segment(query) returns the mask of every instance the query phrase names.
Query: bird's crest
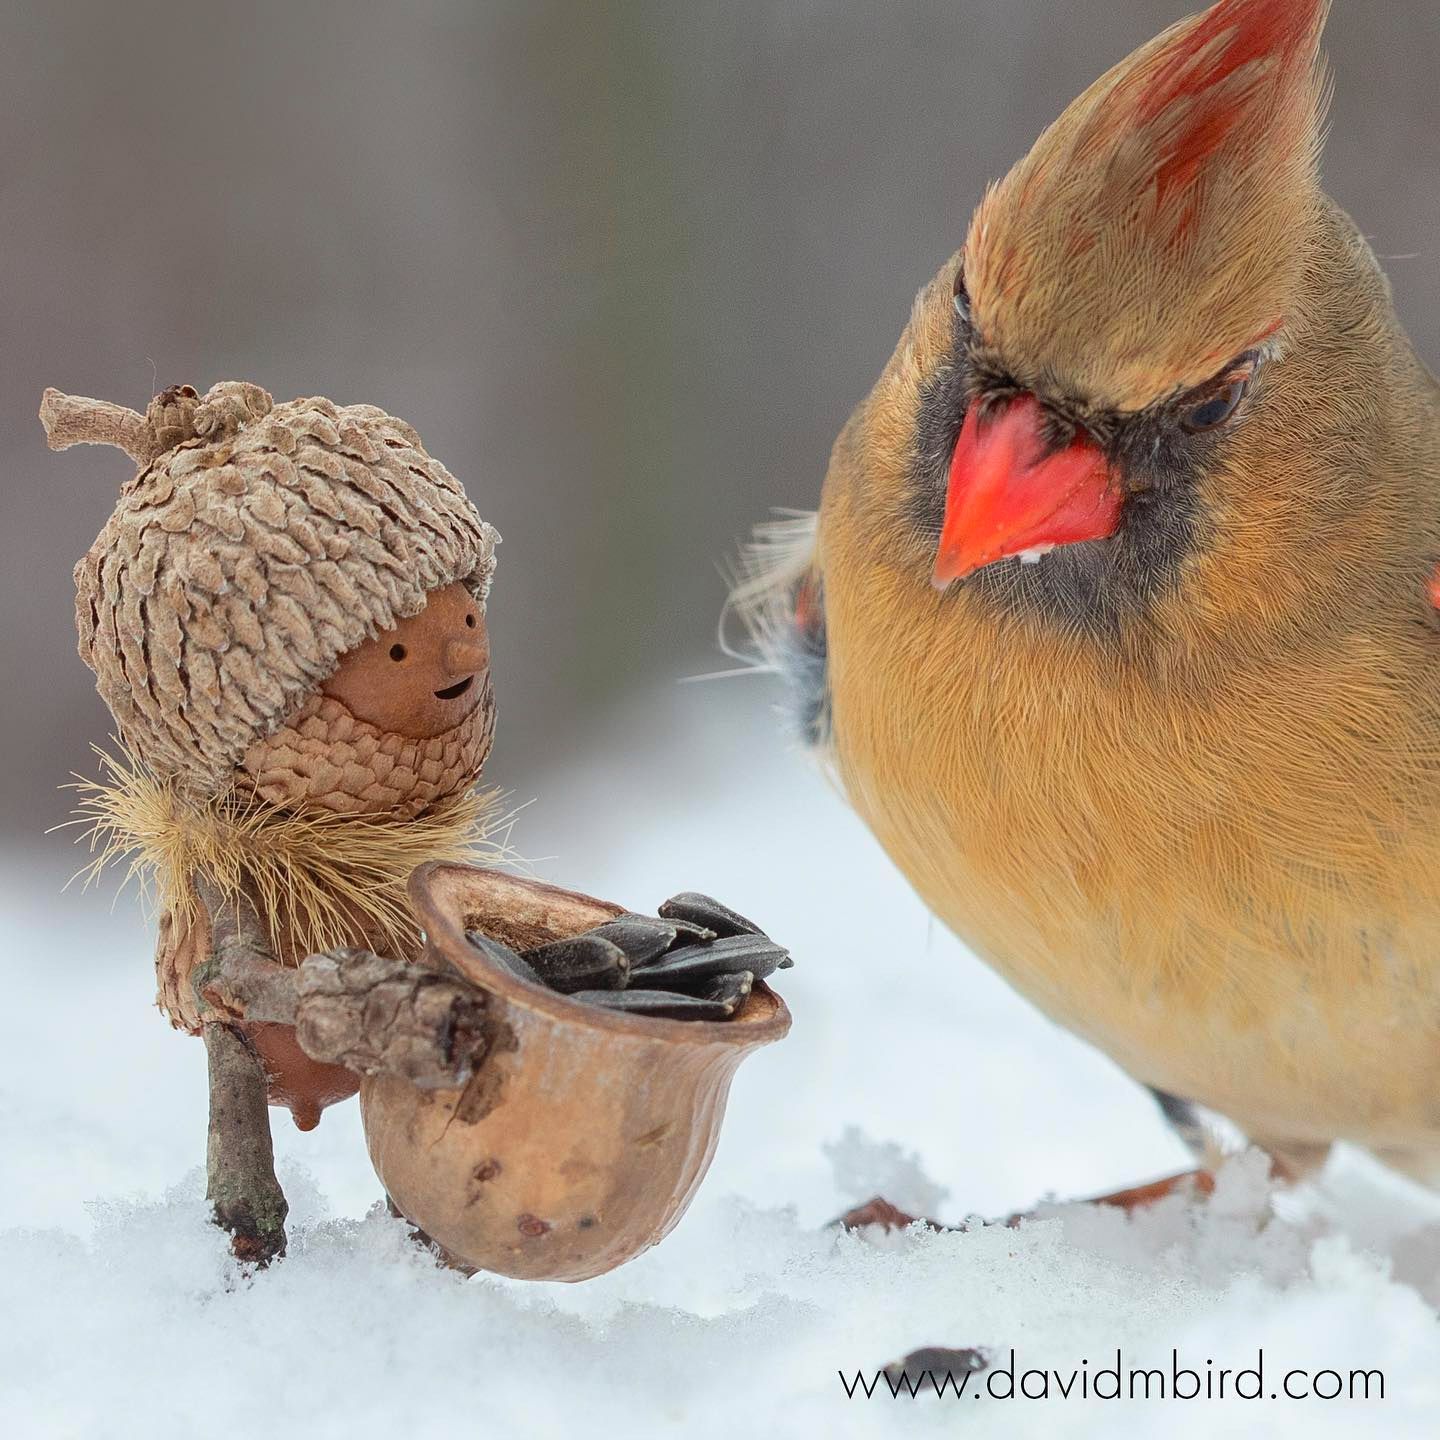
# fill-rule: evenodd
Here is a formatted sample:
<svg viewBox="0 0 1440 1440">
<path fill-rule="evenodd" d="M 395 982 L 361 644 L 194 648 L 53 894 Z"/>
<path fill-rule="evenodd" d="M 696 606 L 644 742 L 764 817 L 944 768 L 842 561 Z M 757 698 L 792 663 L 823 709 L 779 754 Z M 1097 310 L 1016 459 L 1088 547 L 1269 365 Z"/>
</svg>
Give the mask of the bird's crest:
<svg viewBox="0 0 1440 1440">
<path fill-rule="evenodd" d="M 1077 99 L 1003 181 L 991 188 L 972 221 L 965 254 L 966 279 L 981 335 L 1024 383 L 1056 385 L 1085 401 L 1135 411 L 1180 388 L 1201 383 L 1284 324 L 1300 276 L 1306 219 L 1319 199 L 1316 177 L 1325 89 L 1318 48 L 1330 0 L 1222 0 L 1210 9 L 1173 27 L 1124 61 Z"/>
</svg>

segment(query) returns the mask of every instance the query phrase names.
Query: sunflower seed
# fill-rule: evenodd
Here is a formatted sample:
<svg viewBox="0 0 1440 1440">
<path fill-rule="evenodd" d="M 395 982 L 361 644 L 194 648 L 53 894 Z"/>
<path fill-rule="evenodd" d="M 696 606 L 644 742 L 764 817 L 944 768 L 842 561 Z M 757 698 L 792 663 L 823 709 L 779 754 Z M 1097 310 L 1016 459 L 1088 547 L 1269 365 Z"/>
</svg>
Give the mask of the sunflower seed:
<svg viewBox="0 0 1440 1440">
<path fill-rule="evenodd" d="M 623 921 L 637 921 L 652 925 L 667 925 L 674 933 L 673 948 L 685 945 L 709 942 L 717 938 L 717 933 L 700 925 L 671 916 L 662 918 L 631 912 L 627 912 L 616 919 Z"/>
<path fill-rule="evenodd" d="M 655 963 L 637 969 L 633 978 L 644 985 L 689 988 L 695 984 L 726 973 L 749 971 L 757 978 L 763 979 L 785 964 L 790 958 L 784 949 L 761 935 L 739 935 L 719 939 L 707 945 L 688 946 L 668 953 Z"/>
<path fill-rule="evenodd" d="M 726 1003 L 697 996 L 642 989 L 618 991 L 594 990 L 574 992 L 570 998 L 615 1011 L 665 1018 L 693 1020 L 724 1020 L 733 1012 Z"/>
<path fill-rule="evenodd" d="M 708 943 L 720 938 L 717 932 L 699 925 L 672 917 L 668 917 L 665 922 L 673 926 L 676 930 L 677 938 L 674 948 L 678 948 L 683 945 Z"/>
<path fill-rule="evenodd" d="M 793 965 L 790 955 L 749 921 L 706 895 L 688 892 L 665 902 L 659 918 L 626 911 L 582 934 L 540 945 L 519 953 L 479 931 L 466 932 L 468 940 L 493 964 L 529 982 L 614 1011 L 682 1019 L 725 1020 L 742 1010 L 756 980 Z"/>
<path fill-rule="evenodd" d="M 466 931 L 466 937 L 471 945 L 499 967 L 533 984 L 544 987 L 546 983 L 540 974 L 512 949 L 478 931 Z"/>
<path fill-rule="evenodd" d="M 670 922 L 652 917 L 633 915 L 623 915 L 592 929 L 587 934 L 605 939 L 616 945 L 626 956 L 632 967 L 646 964 L 663 954 L 675 944 L 677 937 L 677 927 Z"/>
<path fill-rule="evenodd" d="M 758 925 L 713 898 L 697 892 L 684 892 L 667 900 L 658 907 L 658 912 L 664 919 L 685 921 L 710 930 L 722 937 L 749 934 L 759 935 L 764 933 Z"/>
<path fill-rule="evenodd" d="M 733 1015 L 744 1003 L 751 993 L 754 979 L 753 973 L 747 970 L 725 974 L 710 981 L 699 993 L 701 998 L 722 1003 L 727 1007 L 727 1015 Z"/>
<path fill-rule="evenodd" d="M 522 957 L 541 977 L 544 983 L 560 993 L 601 990 L 607 991 L 623 989 L 628 979 L 630 964 L 623 950 L 609 940 L 591 931 L 577 936 L 552 942 L 526 951 Z"/>
</svg>

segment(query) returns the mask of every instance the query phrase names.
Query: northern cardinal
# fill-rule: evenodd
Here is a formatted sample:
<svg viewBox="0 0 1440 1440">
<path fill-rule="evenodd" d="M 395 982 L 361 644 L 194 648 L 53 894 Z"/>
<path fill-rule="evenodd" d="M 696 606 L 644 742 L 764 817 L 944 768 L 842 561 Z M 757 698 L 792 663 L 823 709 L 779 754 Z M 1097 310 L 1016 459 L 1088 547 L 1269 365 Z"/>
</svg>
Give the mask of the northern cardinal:
<svg viewBox="0 0 1440 1440">
<path fill-rule="evenodd" d="M 888 367 L 836 441 L 818 516 L 772 529 L 738 595 L 772 659 L 793 678 L 802 726 L 830 758 L 850 800 L 931 909 L 1043 1011 L 1108 1053 L 1185 1125 L 1198 1104 L 1227 1116 L 1296 1175 L 1313 1170 L 1336 1139 L 1355 1142 L 1415 1177 L 1440 1183 L 1440 391 L 1399 326 L 1381 267 L 1354 224 L 1321 190 L 1317 172 L 1326 85 L 1319 53 L 1328 0 L 1224 0 L 1146 44 L 1085 92 L 981 201 L 960 250 L 921 292 Z"/>
</svg>

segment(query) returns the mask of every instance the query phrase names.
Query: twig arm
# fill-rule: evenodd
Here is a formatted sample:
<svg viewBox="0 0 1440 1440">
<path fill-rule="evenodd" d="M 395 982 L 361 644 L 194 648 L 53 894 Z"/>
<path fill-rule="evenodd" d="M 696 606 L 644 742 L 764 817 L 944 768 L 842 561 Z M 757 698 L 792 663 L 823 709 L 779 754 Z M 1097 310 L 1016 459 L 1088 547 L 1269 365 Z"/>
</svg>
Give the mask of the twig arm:
<svg viewBox="0 0 1440 1440">
<path fill-rule="evenodd" d="M 211 918 L 212 943 L 209 959 L 195 970 L 193 982 L 206 1015 L 223 1020 L 245 1020 L 293 1025 L 301 1048 L 314 1060 L 341 1065 L 362 1074 L 393 1072 L 424 1088 L 452 1088 L 464 1085 L 489 1046 L 485 994 L 462 978 L 349 948 L 309 957 L 297 970 L 278 965 L 253 904 L 246 896 L 223 896 L 207 877 L 196 876 L 196 888 Z"/>
<path fill-rule="evenodd" d="M 425 1090 L 463 1087 L 488 1051 L 493 1028 L 483 993 L 464 980 L 358 950 L 339 950 L 307 958 L 299 971 L 299 997 L 296 1008 L 296 1036 L 301 1047 L 312 1059 L 338 1064 L 362 1074 L 384 1072 L 399 1075 Z"/>
</svg>

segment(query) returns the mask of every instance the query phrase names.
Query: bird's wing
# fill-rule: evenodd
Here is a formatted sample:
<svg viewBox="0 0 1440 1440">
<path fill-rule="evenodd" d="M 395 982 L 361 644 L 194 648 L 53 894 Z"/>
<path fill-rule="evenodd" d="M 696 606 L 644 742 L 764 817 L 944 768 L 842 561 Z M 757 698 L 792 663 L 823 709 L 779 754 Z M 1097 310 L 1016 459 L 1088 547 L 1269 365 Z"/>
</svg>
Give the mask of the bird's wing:
<svg viewBox="0 0 1440 1440">
<path fill-rule="evenodd" d="M 789 512 L 756 527 L 751 542 L 742 549 L 725 615 L 738 617 L 748 638 L 739 648 L 725 640 L 726 623 L 722 619 L 722 641 L 728 653 L 756 669 L 780 675 L 786 682 L 791 723 L 806 743 L 821 749 L 829 743 L 830 713 L 823 586 L 816 548 L 817 516 L 812 512 Z"/>
</svg>

